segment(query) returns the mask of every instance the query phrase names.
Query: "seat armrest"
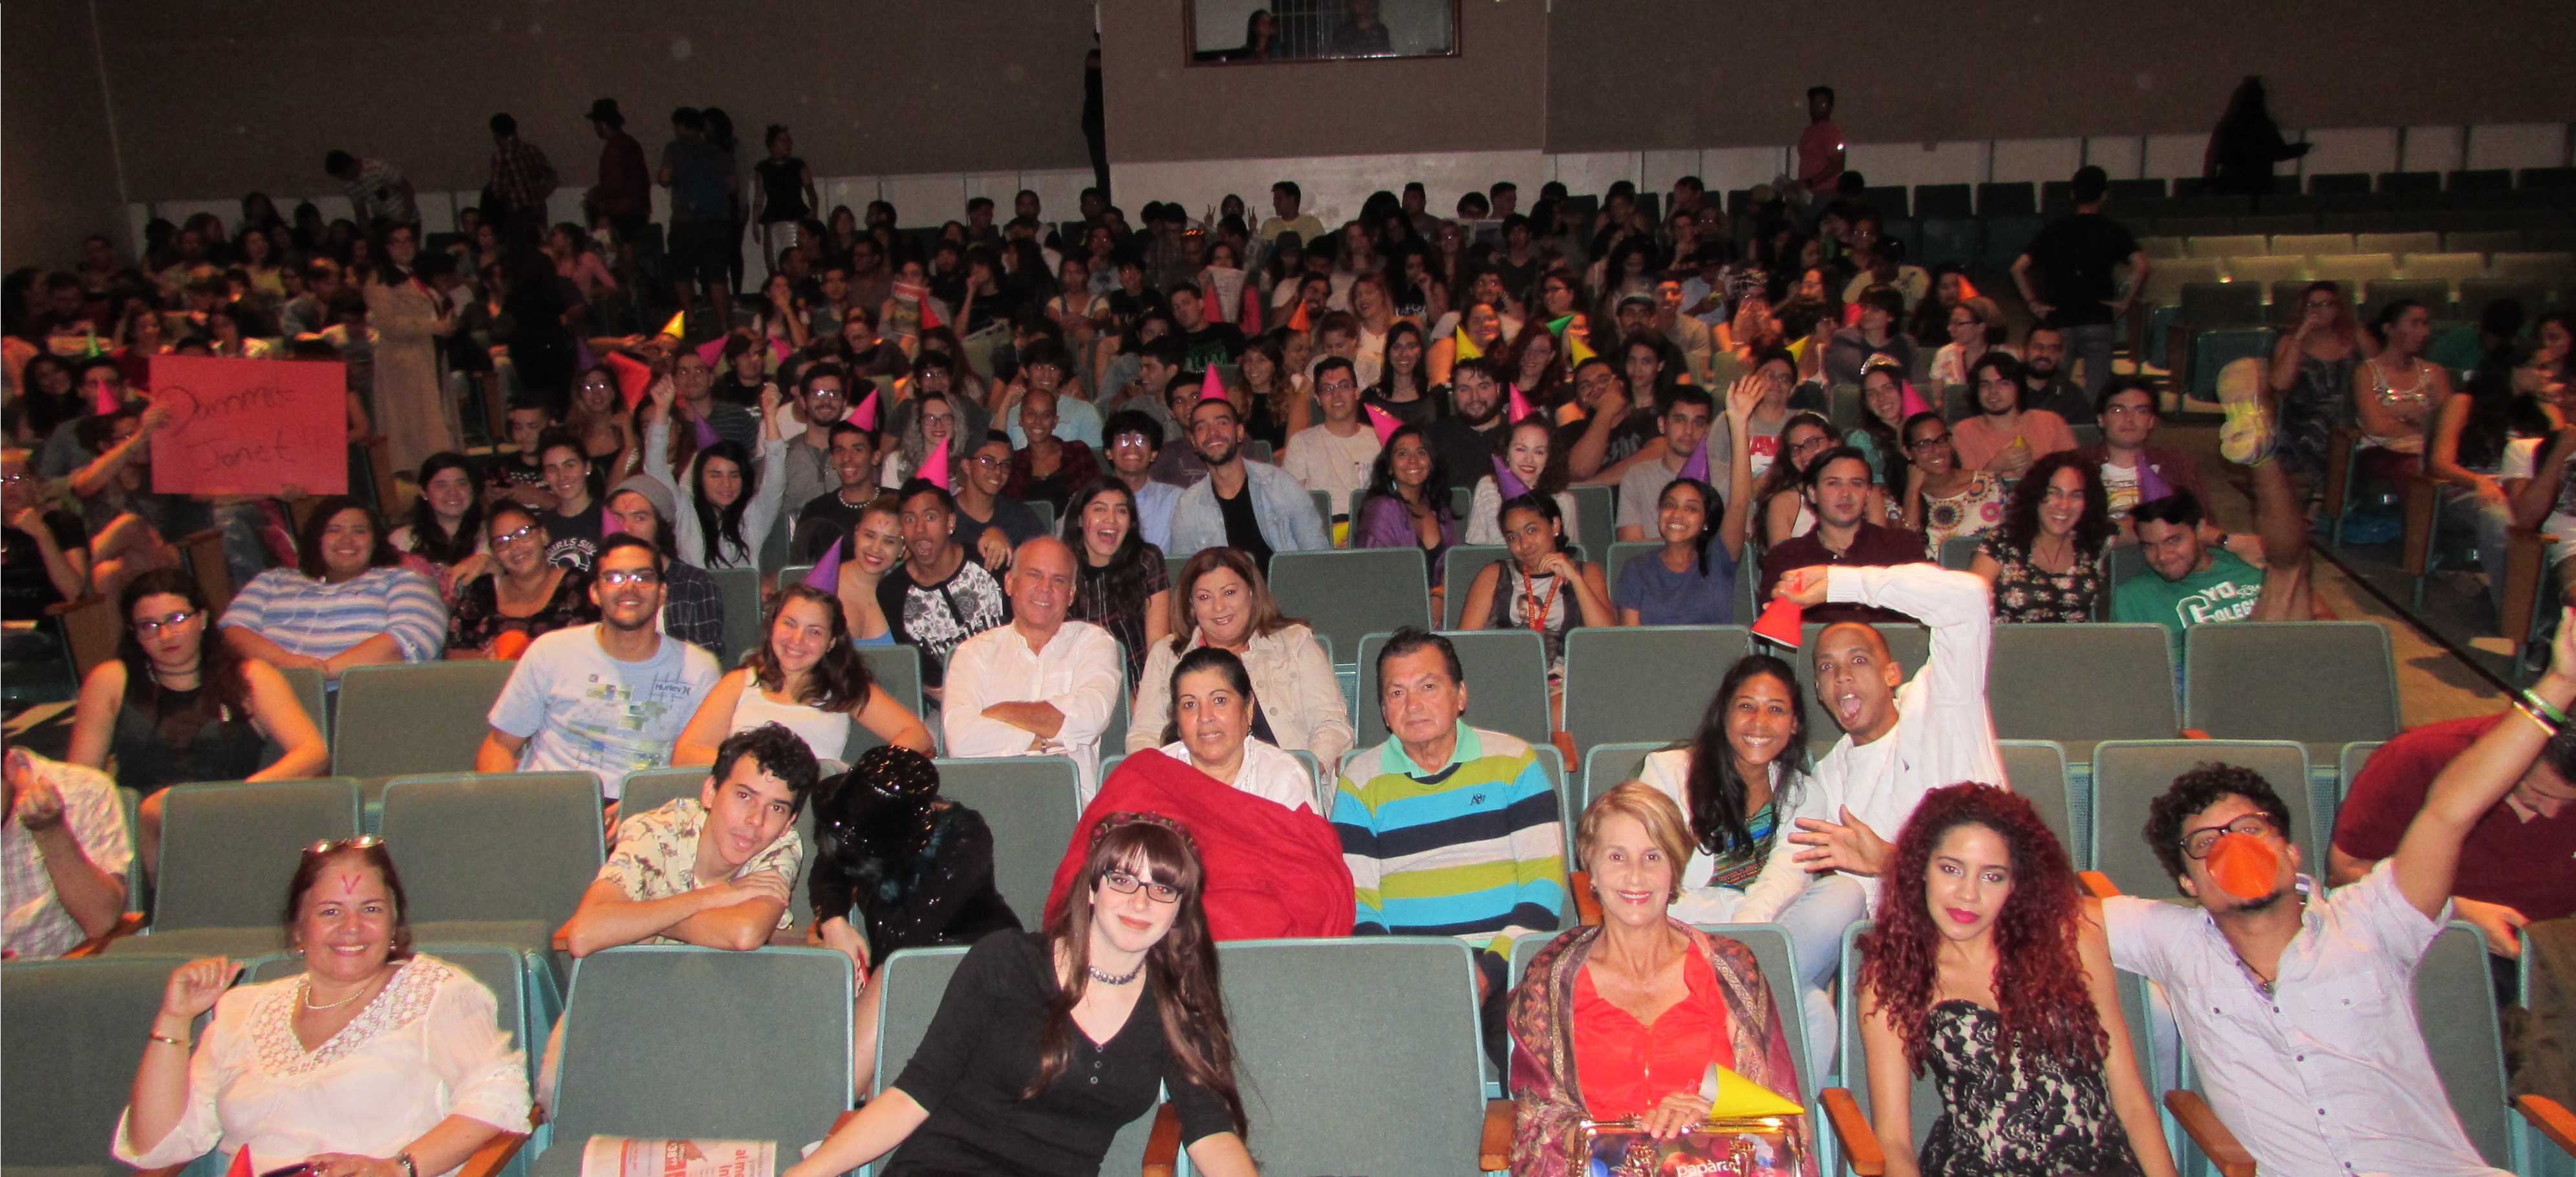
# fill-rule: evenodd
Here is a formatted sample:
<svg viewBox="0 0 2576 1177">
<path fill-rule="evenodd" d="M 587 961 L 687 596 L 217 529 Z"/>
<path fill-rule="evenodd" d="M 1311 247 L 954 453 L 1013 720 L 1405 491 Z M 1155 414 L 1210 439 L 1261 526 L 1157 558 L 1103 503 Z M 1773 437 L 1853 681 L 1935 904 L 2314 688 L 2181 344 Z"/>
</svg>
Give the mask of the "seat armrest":
<svg viewBox="0 0 2576 1177">
<path fill-rule="evenodd" d="M 1581 926 L 1600 926 L 1603 918 L 1598 897 L 1590 887 L 1588 871 L 1577 870 L 1568 873 L 1568 886 Z"/>
<path fill-rule="evenodd" d="M 1581 764 L 1577 751 L 1577 744 L 1571 732 L 1559 730 L 1551 733 L 1551 743 L 1559 752 L 1564 764 L 1579 769 Z"/>
<path fill-rule="evenodd" d="M 837 1114 L 831 1133 L 837 1134 L 848 1128 L 860 1113 L 859 1109 L 854 1109 Z"/>
<path fill-rule="evenodd" d="M 1142 1177 L 1173 1177 L 1180 1150 L 1181 1125 L 1176 1105 L 1166 1102 L 1158 1106 L 1144 1153 L 1141 1167 Z"/>
<path fill-rule="evenodd" d="M 2193 728 L 2182 728 L 2180 732 L 2181 738 L 2192 740 L 2208 740 L 2214 738 L 2203 729 Z"/>
<path fill-rule="evenodd" d="M 2105 899 L 2121 895 L 2122 891 L 2108 876 L 2099 871 L 2087 870 L 2078 872 L 2079 882 L 2088 894 L 2097 899 Z"/>
<path fill-rule="evenodd" d="M 1510 1168 L 1512 1143 L 1516 1127 L 1516 1102 L 1508 1097 L 1487 1100 L 1480 1139 L 1479 1166 L 1481 1172 L 1503 1172 Z"/>
<path fill-rule="evenodd" d="M 529 1134 L 504 1132 L 497 1135 L 473 1153 L 457 1171 L 457 1177 L 495 1177 L 510 1165 L 529 1139 Z"/>
<path fill-rule="evenodd" d="M 1878 1137 L 1849 1090 L 1839 1087 L 1823 1089 L 1819 1099 L 1841 1144 L 1847 1164 L 1858 1177 L 1882 1177 L 1885 1171 L 1885 1156 Z"/>
<path fill-rule="evenodd" d="M 2515 1099 L 2514 1105 L 2527 1121 L 2565 1153 L 2576 1155 L 2576 1113 L 2549 1097 L 2535 1094 L 2526 1094 Z"/>
<path fill-rule="evenodd" d="M 2197 1092 L 2177 1089 L 2165 1093 L 2166 1107 L 2186 1133 L 2224 1177 L 2254 1177 L 2257 1163 Z"/>
<path fill-rule="evenodd" d="M 143 915 L 138 912 L 126 912 L 121 914 L 115 924 L 105 934 L 85 940 L 63 954 L 65 959 L 86 958 L 101 955 L 112 941 L 138 932 L 143 924 Z"/>
</svg>

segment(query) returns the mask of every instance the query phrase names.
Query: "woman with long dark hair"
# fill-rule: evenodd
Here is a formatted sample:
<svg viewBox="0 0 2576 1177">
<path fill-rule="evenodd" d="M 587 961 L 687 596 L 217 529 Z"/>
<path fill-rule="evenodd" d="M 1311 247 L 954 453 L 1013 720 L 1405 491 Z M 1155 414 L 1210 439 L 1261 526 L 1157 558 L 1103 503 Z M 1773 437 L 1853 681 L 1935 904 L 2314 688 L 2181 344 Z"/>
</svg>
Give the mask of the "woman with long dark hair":
<svg viewBox="0 0 2576 1177">
<path fill-rule="evenodd" d="M 1421 327 L 1409 319 L 1396 319 L 1386 327 L 1382 362 L 1376 380 L 1363 391 L 1362 404 L 1377 407 L 1406 424 L 1426 426 L 1441 415 L 1439 402 L 1430 396 L 1425 367 L 1426 348 Z"/>
<path fill-rule="evenodd" d="M 1567 350 L 1556 335 L 1537 324 L 1538 330 L 1527 324 L 1502 355 L 1501 367 L 1508 380 L 1507 388 L 1517 388 L 1531 405 L 1551 413 L 1573 392 L 1568 373 Z"/>
<path fill-rule="evenodd" d="M 1532 492 L 1507 501 L 1500 512 L 1509 558 L 1486 565 L 1472 582 L 1461 615 L 1461 629 L 1528 629 L 1543 636 L 1552 706 L 1562 709 L 1565 634 L 1573 627 L 1617 625 L 1604 572 L 1599 564 L 1582 560 L 1564 537 L 1562 513 L 1552 498 Z"/>
<path fill-rule="evenodd" d="M 927 1172 L 1008 1174 L 1094 1171 L 1121 1127 L 1154 1108 L 1158 1088 L 1167 1087 L 1193 1167 L 1214 1177 L 1247 1177 L 1258 1172 L 1244 1144 L 1247 1130 L 1215 952 L 1203 907 L 1204 875 L 1196 845 L 1178 824 L 1150 814 L 1119 814 L 1099 823 L 1065 900 L 1052 908 L 1041 933 L 1000 932 L 979 941 L 958 966 L 921 1045 L 894 1083 L 782 1177 L 829 1177 L 895 1152 L 888 1174 Z M 1137 1034 L 1123 1032 L 1137 1018 L 1149 1019 Z M 1076 1074 L 1077 1057 L 1092 1060 Z"/>
<path fill-rule="evenodd" d="M 590 598 L 590 575 L 579 566 L 553 563 L 546 558 L 551 538 L 537 511 L 506 499 L 495 506 L 483 522 L 487 530 L 491 569 L 462 584 L 451 613 L 446 657 L 452 660 L 477 659 L 515 660 L 535 638 L 556 630 L 599 620 L 599 607 Z"/>
<path fill-rule="evenodd" d="M 2097 905 L 2083 896 L 2065 851 L 2028 801 L 1995 784 L 1963 783 L 1929 791 L 1896 837 L 1872 929 L 1862 937 L 1858 995 L 1873 1122 L 1891 1175 L 1932 1175 L 2175 1174 L 2157 1112 L 2137 1069 Z M 1914 1146 L 1913 1084 L 1928 1063 L 1938 1084 L 1943 1108 L 1919 1154 Z"/>
<path fill-rule="evenodd" d="M 785 586 L 772 596 L 763 642 L 710 690 L 675 743 L 673 765 L 713 764 L 726 737 L 775 721 L 799 735 L 818 759 L 846 762 L 852 722 L 888 743 L 930 754 L 935 746 L 923 721 L 877 685 L 851 641 L 839 600 L 827 590 L 800 583 Z"/>
<path fill-rule="evenodd" d="M 1739 379 L 1728 395 L 1729 488 L 1722 499 L 1714 486 L 1699 478 L 1677 477 L 1658 493 L 1655 534 L 1663 542 L 1660 550 L 1636 553 L 1623 568 L 1613 599 L 1621 625 L 1731 624 L 1737 622 L 1736 605 L 1754 499 L 1749 458 L 1750 420 L 1762 396 L 1762 383 L 1750 373 Z"/>
<path fill-rule="evenodd" d="M 1126 653 L 1127 682 L 1131 691 L 1144 669 L 1150 647 L 1169 635 L 1169 572 L 1160 549 L 1142 538 L 1133 491 L 1116 478 L 1100 478 L 1073 496 L 1059 530 L 1062 539 L 1077 555 L 1078 582 L 1069 618 L 1100 625 L 1120 641 Z"/>
<path fill-rule="evenodd" d="M 2353 424 L 2352 373 L 2363 359 L 2377 352 L 2377 343 L 2362 330 L 2339 284 L 2332 281 L 2312 282 L 2301 291 L 2298 326 L 2282 334 L 2269 365 L 2268 388 L 2279 411 L 2278 453 L 2292 473 L 2314 479 L 2322 476 L 2334 429 Z"/>
<path fill-rule="evenodd" d="M 1862 450 L 1869 460 L 1874 479 L 1881 488 L 1901 488 L 1906 484 L 1908 464 L 1900 433 L 1905 416 L 1905 398 L 1911 381 L 1902 366 L 1889 356 L 1874 356 L 1864 363 L 1860 384 L 1862 410 L 1858 424 L 1843 434 L 1843 443 Z"/>
<path fill-rule="evenodd" d="M 329 753 L 313 718 L 306 713 L 293 689 L 267 660 L 242 655 L 224 640 L 208 640 L 212 617 L 196 579 L 179 569 L 161 569 L 141 574 L 128 582 L 118 600 L 122 625 L 117 658 L 94 667 L 84 681 L 75 708 L 68 763 L 102 770 L 113 753 L 119 785 L 141 794 L 139 849 L 147 872 L 156 865 L 163 791 L 169 785 L 208 780 L 274 780 L 312 776 L 327 771 Z M 262 765 L 265 746 L 273 742 L 282 750 L 277 759 Z"/>
<path fill-rule="evenodd" d="M 649 427 L 643 473 L 670 488 L 679 499 L 676 535 L 681 560 L 706 569 L 756 567 L 761 547 L 775 521 L 783 496 L 786 443 L 779 433 L 785 415 L 774 384 L 762 390 L 761 463 L 756 466 L 740 444 L 721 440 L 697 449 L 686 487 L 675 484 L 664 438 L 670 428 L 666 386 L 656 386 L 654 401 L 665 406 L 664 414 Z"/>
<path fill-rule="evenodd" d="M 2040 458 L 2013 491 L 2001 526 L 1985 533 L 1970 569 L 1990 584 L 1995 620 L 2002 622 L 2085 622 L 2094 620 L 2096 603 L 2107 590 L 2102 551 L 2117 529 L 2108 512 L 2108 499 L 2097 464 L 2078 451 L 2064 451 Z"/>
<path fill-rule="evenodd" d="M 444 450 L 425 459 L 418 470 L 418 485 L 421 489 L 410 510 L 407 523 L 394 528 L 388 540 L 397 551 L 421 561 L 437 571 L 443 598 L 453 604 L 459 585 L 484 571 L 489 562 L 482 525 L 484 509 L 476 490 L 474 465 L 461 454 Z"/>
<path fill-rule="evenodd" d="M 434 660 L 445 647 L 448 614 L 433 582 L 401 565 L 371 509 L 348 495 L 321 499 L 297 531 L 298 565 L 269 569 L 254 577 L 234 598 L 220 619 L 224 638 L 243 656 L 261 659 L 278 668 L 312 667 L 331 680 L 352 665 Z"/>
<path fill-rule="evenodd" d="M 1419 547 L 1424 553 L 1432 595 L 1440 596 L 1446 552 L 1460 541 L 1459 523 L 1453 514 L 1446 466 L 1420 427 L 1408 424 L 1394 431 L 1379 450 L 1351 537 L 1352 548 L 1386 548 Z"/>
<path fill-rule="evenodd" d="M 429 454 L 458 448 L 459 427 L 453 402 L 446 396 L 438 359 L 439 340 L 455 330 L 454 304 L 413 270 L 419 254 L 416 226 L 396 224 L 382 231 L 377 264 L 366 273 L 362 289 L 368 308 L 368 324 L 377 331 L 371 409 L 374 421 L 392 442 L 392 460 L 397 467 L 415 467 Z"/>
<path fill-rule="evenodd" d="M 1562 515 L 1572 520 L 1575 514 L 1573 498 L 1568 488 L 1571 479 L 1566 448 L 1556 445 L 1556 432 L 1545 413 L 1534 412 L 1509 426 L 1496 435 L 1496 456 L 1525 493 L 1543 493 L 1557 500 Z M 1451 478 L 1474 478 L 1469 517 L 1462 522 L 1465 543 L 1497 546 L 1503 542 L 1500 516 L 1503 502 L 1511 496 L 1504 495 L 1496 475 L 1488 469 L 1451 472 Z M 1569 538 L 1580 545 L 1584 538 L 1569 528 Z"/>
<path fill-rule="evenodd" d="M 2420 468 L 2431 420 L 2453 391 L 2447 374 L 2422 355 L 2431 337 L 2431 312 L 2420 302 L 2400 298 L 2383 306 L 2369 328 L 2380 350 L 2353 369 L 2351 391 L 2356 420 L 2364 434 L 2365 458 L 2374 469 L 2365 471 L 2385 475 L 2410 473 Z"/>
<path fill-rule="evenodd" d="M 1786 420 L 1779 435 L 1777 456 L 1752 494 L 1760 512 L 1757 537 L 1767 547 L 1813 531 L 1817 518 L 1804 492 L 1804 478 L 1808 465 L 1834 448 L 1840 437 L 1825 414 L 1799 410 Z M 1874 511 L 1865 517 L 1883 518 L 1882 513 Z"/>
<path fill-rule="evenodd" d="M 2489 355 L 2475 368 L 2462 394 L 2448 398 L 2437 409 L 2428 430 L 2425 472 L 2443 483 L 2440 501 L 2444 522 L 2474 533 L 2492 600 L 2501 611 L 2508 532 L 2513 522 L 2512 505 L 2515 489 L 2504 478 L 2506 447 L 2517 439 L 2546 437 L 2557 431 L 2538 400 L 2515 389 L 2516 348 L 2511 344 Z"/>
<path fill-rule="evenodd" d="M 1176 664 L 1193 649 L 1213 646 L 1233 653 L 1245 666 L 1257 693 L 1252 733 L 1280 748 L 1310 750 L 1329 773 L 1354 743 L 1350 715 L 1326 650 L 1307 623 L 1283 616 L 1252 556 L 1236 548 L 1206 548 L 1191 557 L 1181 570 L 1172 600 L 1168 639 L 1154 642 L 1140 680 L 1125 745 L 1129 753 L 1163 745 L 1164 720 L 1171 708 L 1169 686 Z"/>
</svg>

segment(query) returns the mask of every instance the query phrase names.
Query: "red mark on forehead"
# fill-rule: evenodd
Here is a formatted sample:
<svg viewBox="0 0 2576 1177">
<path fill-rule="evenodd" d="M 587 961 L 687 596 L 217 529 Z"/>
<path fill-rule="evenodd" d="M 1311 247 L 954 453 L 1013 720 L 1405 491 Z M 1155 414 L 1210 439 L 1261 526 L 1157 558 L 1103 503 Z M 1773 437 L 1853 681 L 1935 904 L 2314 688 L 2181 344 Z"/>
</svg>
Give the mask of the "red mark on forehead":
<svg viewBox="0 0 2576 1177">
<path fill-rule="evenodd" d="M 344 896 L 353 894 L 360 880 L 356 871 L 343 873 L 341 889 Z"/>
</svg>

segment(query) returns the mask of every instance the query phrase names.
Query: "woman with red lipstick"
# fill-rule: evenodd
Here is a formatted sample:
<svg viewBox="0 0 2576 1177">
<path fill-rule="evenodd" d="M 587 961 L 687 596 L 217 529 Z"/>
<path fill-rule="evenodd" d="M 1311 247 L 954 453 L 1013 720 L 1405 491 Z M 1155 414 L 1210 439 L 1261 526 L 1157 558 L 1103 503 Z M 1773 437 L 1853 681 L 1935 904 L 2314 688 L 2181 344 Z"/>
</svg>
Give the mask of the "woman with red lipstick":
<svg viewBox="0 0 2576 1177">
<path fill-rule="evenodd" d="M 1892 1177 L 2175 1174 L 2157 1111 L 2140 1077 L 2114 983 L 2108 944 L 2096 905 L 2081 895 L 2067 855 L 2027 801 L 2000 787 L 1970 783 L 1930 790 L 1898 836 L 1883 883 L 1876 928 L 1862 938 L 1859 999 L 1873 1122 Z M 1933 1070 L 1944 1108 L 1917 1153 L 1911 1101 L 1914 1079 L 1927 1064 Z"/>
<path fill-rule="evenodd" d="M 198 582 L 182 570 L 163 568 L 130 580 L 120 596 L 120 612 L 128 623 L 116 659 L 96 666 L 85 680 L 75 710 L 68 763 L 103 769 L 113 753 L 119 785 L 141 794 L 139 860 L 148 870 L 155 867 L 164 787 L 193 781 L 294 779 L 326 772 L 329 752 L 317 727 L 283 677 L 267 661 L 242 655 L 222 639 L 208 640 L 211 617 Z M 283 751 L 263 766 L 264 748 L 272 742 Z"/>
<path fill-rule="evenodd" d="M 1712 1106 L 1702 1087 L 1714 1065 L 1796 1101 L 1802 1089 L 1779 1011 L 1751 950 L 1731 938 L 1700 930 L 1671 916 L 1692 851 L 1688 824 L 1669 796 L 1631 780 L 1595 798 L 1580 819 L 1577 844 L 1603 911 L 1601 924 L 1569 930 L 1535 954 L 1511 1003 L 1511 1085 L 1517 1109 L 1510 1169 L 1516 1177 L 1575 1177 L 1584 1167 L 1575 1149 L 1583 1122 L 1633 1119 L 1649 1134 L 1666 1141 L 1708 1120 Z M 1814 1177 L 1813 1149 L 1808 1149 L 1804 1173 Z"/>
<path fill-rule="evenodd" d="M 2105 590 L 2102 549 L 2117 530 L 2108 513 L 2108 499 L 2097 465 L 2078 451 L 2063 451 L 2040 458 L 2013 491 L 2001 527 L 1985 534 L 1969 569 L 1991 585 L 1994 619 L 1999 622 L 2089 622 Z"/>
</svg>

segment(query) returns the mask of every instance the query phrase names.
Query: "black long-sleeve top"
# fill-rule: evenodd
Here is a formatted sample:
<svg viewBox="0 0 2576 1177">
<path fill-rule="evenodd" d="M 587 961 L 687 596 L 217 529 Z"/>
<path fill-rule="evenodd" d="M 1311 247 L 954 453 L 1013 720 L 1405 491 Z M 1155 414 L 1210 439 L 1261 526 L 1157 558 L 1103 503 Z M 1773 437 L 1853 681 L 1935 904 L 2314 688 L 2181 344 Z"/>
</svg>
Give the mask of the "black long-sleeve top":
<svg viewBox="0 0 2576 1177">
<path fill-rule="evenodd" d="M 1160 1014 L 1160 994 L 1150 978 L 1128 1020 L 1107 1043 L 1096 1045 L 1075 1028 L 1073 1064 L 1035 1099 L 1020 1096 L 1036 1072 L 1047 1010 L 1060 991 L 1043 933 L 1005 932 L 985 937 L 963 959 L 919 1048 L 894 1084 L 929 1112 L 929 1117 L 893 1155 L 887 1177 L 957 1173 L 1094 1177 L 1118 1130 L 1154 1107 L 1158 1085 L 1167 1085 L 1180 1118 L 1184 1145 L 1234 1128 L 1223 1099 L 1188 1079 L 1168 1050 Z"/>
</svg>

